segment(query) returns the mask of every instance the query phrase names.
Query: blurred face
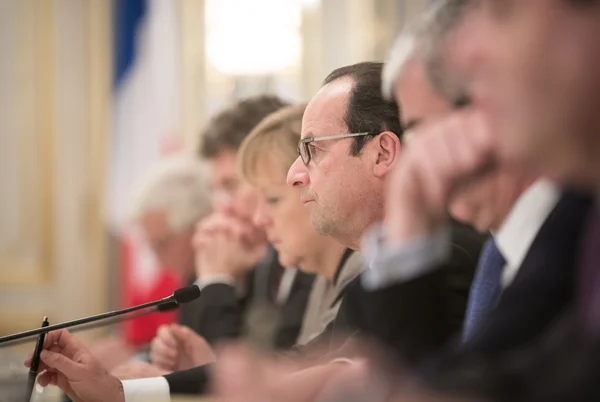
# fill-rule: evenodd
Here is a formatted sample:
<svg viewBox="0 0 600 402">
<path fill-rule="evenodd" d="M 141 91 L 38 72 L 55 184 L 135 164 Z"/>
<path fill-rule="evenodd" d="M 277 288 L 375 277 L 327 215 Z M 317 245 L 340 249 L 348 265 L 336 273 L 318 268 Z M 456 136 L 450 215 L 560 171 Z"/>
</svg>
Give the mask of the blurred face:
<svg viewBox="0 0 600 402">
<path fill-rule="evenodd" d="M 322 249 L 323 238 L 315 232 L 311 225 L 308 212 L 300 201 L 299 190 L 286 184 L 285 172 L 281 172 L 281 168 L 270 161 L 265 161 L 264 165 L 260 168 L 258 174 L 257 185 L 260 195 L 254 217 L 254 223 L 266 232 L 268 240 L 278 252 L 280 263 L 285 267 L 298 267 L 306 271 L 308 267 L 302 263 L 308 258 L 311 258 Z"/>
<path fill-rule="evenodd" d="M 176 271 L 183 275 L 193 272 L 194 254 L 192 243 L 193 230 L 191 229 L 177 233 L 171 229 L 167 219 L 167 215 L 162 211 L 149 211 L 140 218 L 139 223 L 143 231 L 146 240 L 164 269 Z"/>
<path fill-rule="evenodd" d="M 449 206 L 449 211 L 454 218 L 472 225 L 482 232 L 498 228 L 518 194 L 517 190 L 518 178 L 512 173 L 501 169 L 490 174 L 466 187 L 453 197 Z M 395 96 L 401 110 L 401 114 L 404 126 L 409 130 L 405 135 L 410 136 L 410 129 L 419 126 L 426 126 L 442 119 L 455 111 L 451 105 L 432 90 L 425 76 L 424 69 L 417 58 L 408 64 L 405 71 L 396 84 L 395 89 Z"/>
<path fill-rule="evenodd" d="M 237 216 L 250 220 L 254 212 L 257 200 L 257 191 L 245 182 L 240 179 L 237 171 L 236 158 L 236 152 L 229 149 L 225 149 L 218 153 L 217 156 L 211 159 L 211 178 L 213 193 L 213 202 L 215 209 L 223 208 L 232 209 Z"/>
<path fill-rule="evenodd" d="M 498 130 L 500 156 L 512 162 L 529 165 L 556 178 L 588 183 L 600 184 L 600 118 L 596 108 L 600 97 L 600 2 L 590 5 L 569 5 L 567 0 L 478 0 L 478 6 L 451 37 L 447 58 L 451 66 L 472 79 L 474 102 L 483 112 L 493 128 Z"/>
<path fill-rule="evenodd" d="M 309 145 L 312 159 L 306 166 L 299 157 L 289 169 L 287 183 L 299 190 L 301 202 L 309 212 L 310 222 L 318 233 L 330 236 L 350 247 L 356 248 L 364 231 L 381 217 L 383 209 L 383 183 L 374 177 L 370 158 L 365 151 L 357 157 L 349 154 L 353 138 L 346 138 L 328 141 L 314 142 Z M 308 104 L 302 122 L 302 138 L 331 136 L 350 133 L 343 119 L 353 84 L 352 80 L 343 78 L 334 81 L 323 87 Z"/>
</svg>

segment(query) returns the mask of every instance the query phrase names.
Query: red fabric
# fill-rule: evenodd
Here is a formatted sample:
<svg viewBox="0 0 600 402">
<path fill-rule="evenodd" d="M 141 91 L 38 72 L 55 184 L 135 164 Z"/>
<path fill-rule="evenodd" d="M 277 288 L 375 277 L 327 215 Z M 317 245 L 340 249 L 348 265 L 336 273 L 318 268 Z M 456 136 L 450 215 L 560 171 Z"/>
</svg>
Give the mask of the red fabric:
<svg viewBox="0 0 600 402">
<path fill-rule="evenodd" d="M 125 321 L 123 327 L 125 338 L 128 342 L 135 347 L 139 347 L 149 343 L 154 337 L 158 328 L 162 325 L 173 323 L 177 321 L 177 310 L 168 312 L 151 314 L 131 320 Z M 160 274 L 150 291 L 144 294 L 140 294 L 134 291 L 131 292 L 130 301 L 130 306 L 144 303 L 168 296 L 173 293 L 173 291 L 179 287 L 179 281 L 175 277 L 165 274 Z"/>
<path fill-rule="evenodd" d="M 142 289 L 131 280 L 132 276 L 132 272 L 136 260 L 134 248 L 124 239 L 121 248 L 121 258 L 122 298 L 124 307 L 128 307 L 149 302 L 161 298 L 171 295 L 173 291 L 180 287 L 180 279 L 174 274 L 170 274 L 162 270 L 155 273 L 155 277 L 148 288 Z M 122 326 L 123 333 L 127 342 L 134 347 L 137 348 L 149 343 L 154 337 L 159 326 L 177 322 L 178 318 L 176 310 L 164 313 L 155 313 L 131 320 L 125 321 Z"/>
</svg>

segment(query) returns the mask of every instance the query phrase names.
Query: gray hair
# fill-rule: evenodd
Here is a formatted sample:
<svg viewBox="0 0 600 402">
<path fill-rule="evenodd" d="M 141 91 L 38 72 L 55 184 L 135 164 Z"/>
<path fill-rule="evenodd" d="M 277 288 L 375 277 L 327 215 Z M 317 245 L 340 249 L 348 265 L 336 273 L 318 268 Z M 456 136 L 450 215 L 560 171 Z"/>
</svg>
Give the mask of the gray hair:
<svg viewBox="0 0 600 402">
<path fill-rule="evenodd" d="M 426 76 L 434 90 L 453 101 L 455 97 L 464 96 L 456 92 L 464 92 L 464 86 L 448 77 L 443 68 L 443 44 L 446 37 L 457 25 L 465 14 L 468 7 L 469 2 L 465 0 L 440 0 L 435 3 L 416 21 L 410 24 L 404 29 L 396 40 L 391 50 L 389 58 L 384 67 L 382 79 L 382 90 L 385 97 L 392 98 L 395 84 L 404 73 L 409 63 L 419 55 L 426 71 Z"/>
<path fill-rule="evenodd" d="M 130 216 L 133 221 L 139 220 L 143 215 L 151 211 L 161 211 L 166 214 L 168 223 L 172 230 L 179 232 L 192 227 L 202 218 L 211 212 L 211 198 L 206 173 L 206 166 L 191 155 L 178 154 L 161 159 L 147 174 L 138 187 Z"/>
</svg>

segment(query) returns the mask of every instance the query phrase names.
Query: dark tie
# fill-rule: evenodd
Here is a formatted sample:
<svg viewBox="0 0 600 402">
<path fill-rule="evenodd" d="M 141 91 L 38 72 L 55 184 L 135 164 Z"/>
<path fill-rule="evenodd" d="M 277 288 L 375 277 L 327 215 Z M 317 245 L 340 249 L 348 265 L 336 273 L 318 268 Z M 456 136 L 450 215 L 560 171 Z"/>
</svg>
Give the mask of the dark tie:
<svg viewBox="0 0 600 402">
<path fill-rule="evenodd" d="M 463 334 L 463 341 L 469 340 L 475 331 L 481 320 L 489 310 L 493 308 L 500 294 L 501 288 L 501 277 L 506 261 L 498 249 L 493 237 L 489 237 L 482 250 L 478 263 L 475 277 L 471 286 L 465 319 Z"/>
<path fill-rule="evenodd" d="M 580 273 L 580 315 L 585 331 L 593 336 L 600 337 L 600 208 L 596 207 L 593 212 L 583 243 L 581 258 Z"/>
</svg>

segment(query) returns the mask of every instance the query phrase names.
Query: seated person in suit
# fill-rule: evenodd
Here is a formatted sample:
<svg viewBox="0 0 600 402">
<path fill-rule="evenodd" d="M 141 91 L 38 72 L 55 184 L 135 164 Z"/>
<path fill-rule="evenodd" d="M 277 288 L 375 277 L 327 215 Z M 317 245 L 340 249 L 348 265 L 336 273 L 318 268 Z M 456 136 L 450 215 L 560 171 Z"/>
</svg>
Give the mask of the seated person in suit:
<svg viewBox="0 0 600 402">
<path fill-rule="evenodd" d="M 137 188 L 130 219 L 139 228 L 142 237 L 156 257 L 160 267 L 166 271 L 161 273 L 175 278 L 173 285 L 152 298 L 139 300 L 136 305 L 170 295 L 177 287 L 194 282 L 196 278 L 194 262 L 194 251 L 191 243 L 196 223 L 211 212 L 211 200 L 205 166 L 192 156 L 178 154 L 161 159 L 145 176 Z M 127 341 L 127 336 L 117 335 L 102 340 L 92 348 L 93 352 L 108 369 L 129 359 L 135 352 L 134 345 Z M 144 330 L 156 331 L 172 314 L 167 313 L 152 315 L 124 322 L 124 334 L 132 332 L 137 327 L 144 326 Z M 193 327 L 198 309 L 198 300 L 182 306 L 178 313 L 178 321 L 181 325 Z M 140 343 L 147 347 L 155 334 L 144 340 L 137 340 L 138 348 Z"/>
<path fill-rule="evenodd" d="M 301 202 L 297 190 L 287 186 L 285 182 L 287 171 L 297 156 L 297 144 L 300 139 L 301 124 L 305 105 L 285 107 L 270 115 L 261 122 L 243 142 L 238 153 L 238 164 L 242 177 L 260 191 L 260 195 L 253 218 L 255 225 L 265 231 L 268 240 L 278 252 L 279 261 L 285 268 L 297 267 L 303 271 L 317 275 L 310 294 L 297 345 L 304 345 L 319 336 L 323 340 L 325 329 L 333 322 L 343 298 L 343 293 L 345 286 L 362 272 L 364 265 L 360 254 L 346 248 L 333 239 L 317 234 L 310 224 L 307 212 Z M 153 361 L 162 361 L 176 355 L 187 364 L 177 364 L 178 369 L 187 369 L 207 363 L 202 348 L 203 339 L 198 336 L 178 336 L 173 342 L 165 341 L 152 350 Z M 177 350 L 188 350 L 199 354 L 179 354 Z"/>
<path fill-rule="evenodd" d="M 512 169 L 504 165 L 495 165 L 467 186 L 458 188 L 447 201 L 450 213 L 454 218 L 470 223 L 482 231 L 491 231 L 492 235 L 484 248 L 470 294 L 462 340 L 469 341 L 481 330 L 488 331 L 485 317 L 497 304 L 504 292 L 513 283 L 531 276 L 531 265 L 539 266 L 537 261 L 527 258 L 535 239 L 549 216 L 556 220 L 553 213 L 561 194 L 554 184 L 525 171 Z M 446 73 L 443 68 L 441 50 L 445 35 L 460 21 L 464 5 L 457 1 L 442 1 L 434 6 L 429 14 L 399 37 L 384 71 L 384 92 L 401 104 L 403 125 L 409 128 L 407 134 L 419 144 L 425 140 L 416 137 L 427 137 L 430 143 L 422 146 L 421 152 L 433 155 L 428 161 L 443 161 L 442 154 L 461 155 L 462 138 L 480 127 L 452 122 L 453 116 L 458 116 L 471 104 L 467 87 L 461 80 Z M 424 211 L 414 207 L 411 199 L 404 201 L 403 196 L 411 193 L 402 188 L 389 188 L 387 216 L 380 233 L 372 232 L 366 237 L 364 250 L 373 262 L 363 284 L 364 292 L 359 292 L 355 301 L 365 306 L 363 324 L 374 330 L 380 325 L 386 325 L 387 320 L 369 321 L 369 310 L 379 303 L 379 308 L 385 308 L 384 299 L 377 303 L 375 298 L 394 291 L 400 291 L 407 278 L 403 277 L 404 265 L 402 261 L 411 258 L 416 272 L 425 272 L 445 260 L 443 227 L 438 233 L 407 233 L 410 222 L 423 215 Z M 538 328 L 521 340 L 514 336 L 520 331 L 496 329 L 487 335 L 494 337 L 498 347 L 504 342 L 513 347 L 528 340 L 547 325 L 564 307 L 571 294 L 570 289 L 569 270 L 563 266 L 563 270 L 557 273 L 553 297 L 546 301 L 544 320 L 538 314 L 532 314 L 532 321 L 540 320 Z M 425 234 L 437 240 L 438 250 L 430 244 L 423 248 L 422 259 L 407 257 L 402 254 L 403 245 Z M 425 173 L 429 164 L 424 155 L 414 156 L 419 162 L 403 159 L 401 164 L 427 164 L 414 168 L 416 172 Z M 548 271 L 540 271 L 535 275 L 549 275 Z M 436 262 L 431 256 L 439 256 Z M 406 152 L 411 157 L 414 151 Z"/>
</svg>

